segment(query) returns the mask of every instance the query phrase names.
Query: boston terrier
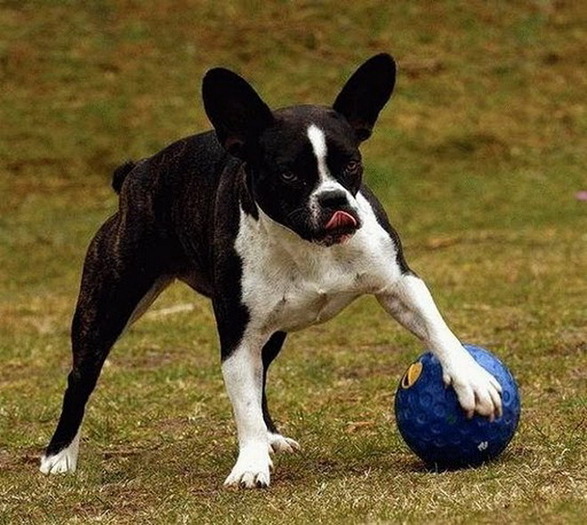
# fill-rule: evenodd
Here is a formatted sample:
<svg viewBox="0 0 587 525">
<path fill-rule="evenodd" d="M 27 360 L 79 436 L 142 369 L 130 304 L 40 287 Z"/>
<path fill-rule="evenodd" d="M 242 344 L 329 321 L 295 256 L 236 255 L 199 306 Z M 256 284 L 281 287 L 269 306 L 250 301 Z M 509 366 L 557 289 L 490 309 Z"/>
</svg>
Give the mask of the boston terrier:
<svg viewBox="0 0 587 525">
<path fill-rule="evenodd" d="M 202 90 L 205 110 L 215 130 L 181 139 L 153 156 L 134 163 L 130 161 L 115 171 L 112 186 L 120 194 L 118 211 L 103 224 L 89 245 L 71 333 L 73 360 L 59 422 L 40 464 L 42 473 L 72 472 L 76 469 L 83 412 L 111 348 L 126 327 L 139 318 L 162 291 L 177 278 L 211 300 L 219 334 L 223 377 L 236 419 L 239 449 L 237 462 L 225 481 L 225 486 L 266 487 L 270 484 L 271 453 L 297 451 L 299 444 L 279 432 L 270 415 L 265 392 L 268 368 L 280 351 L 287 334 L 329 320 L 359 296 L 373 293 L 385 311 L 424 342 L 442 363 L 444 382 L 454 388 L 462 407 L 470 417 L 476 412 L 491 419 L 501 414 L 501 388 L 494 378 L 475 362 L 443 320 L 424 282 L 407 266 L 399 239 L 379 201 L 363 182 L 363 166 L 359 145 L 370 136 L 379 114 L 391 95 L 397 74 L 394 60 L 387 54 L 377 54 L 362 64 L 346 83 L 331 106 L 301 105 L 271 110 L 244 78 L 224 68 L 211 69 L 204 77 Z"/>
</svg>

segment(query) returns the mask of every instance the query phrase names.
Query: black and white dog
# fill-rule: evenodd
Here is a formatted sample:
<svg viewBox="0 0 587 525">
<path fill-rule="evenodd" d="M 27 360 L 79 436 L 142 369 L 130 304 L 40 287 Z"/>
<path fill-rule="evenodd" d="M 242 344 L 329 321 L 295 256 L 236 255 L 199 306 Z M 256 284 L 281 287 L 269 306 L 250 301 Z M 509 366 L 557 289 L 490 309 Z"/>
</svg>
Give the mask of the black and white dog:
<svg viewBox="0 0 587 525">
<path fill-rule="evenodd" d="M 362 182 L 363 167 L 358 145 L 370 136 L 379 113 L 391 95 L 395 81 L 395 63 L 388 54 L 378 54 L 367 61 L 351 76 L 331 107 L 305 104 L 271 111 L 245 79 L 223 68 L 210 69 L 203 81 L 203 96 L 206 112 L 216 130 L 182 139 L 149 158 L 117 168 L 112 185 L 120 194 L 119 210 L 99 229 L 88 250 L 72 331 L 73 361 L 58 426 L 41 462 L 42 473 L 75 471 L 84 409 L 109 351 L 124 329 L 140 316 L 167 285 L 177 278 L 212 300 L 220 340 L 223 375 L 236 420 L 239 446 L 238 458 L 224 485 L 267 487 L 270 481 L 271 453 L 298 449 L 297 442 L 280 434 L 270 416 L 265 393 L 267 369 L 281 349 L 287 333 L 327 321 L 362 294 L 374 294 L 384 309 L 425 343 L 442 362 L 445 383 L 454 386 L 463 410 L 492 418 L 501 414 L 500 384 L 471 358 L 441 317 L 425 284 L 410 270 L 403 257 L 400 241 L 379 202 Z"/>
</svg>

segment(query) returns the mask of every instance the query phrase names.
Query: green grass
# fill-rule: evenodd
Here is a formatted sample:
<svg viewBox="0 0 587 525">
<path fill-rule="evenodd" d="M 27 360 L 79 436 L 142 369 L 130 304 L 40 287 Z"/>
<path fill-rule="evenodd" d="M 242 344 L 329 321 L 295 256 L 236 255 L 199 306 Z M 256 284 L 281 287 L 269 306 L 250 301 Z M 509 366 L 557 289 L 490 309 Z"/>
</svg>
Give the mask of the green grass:
<svg viewBox="0 0 587 525">
<path fill-rule="evenodd" d="M 192 1 L 107 1 L 4 1 L 0 8 L 0 322 L 0 523 L 379 523 L 583 523 L 587 510 L 587 283 L 587 205 L 574 199 L 577 191 L 587 189 L 586 31 L 579 2 L 392 2 Z M 270 403 L 285 433 L 299 440 L 304 450 L 296 456 L 278 458 L 269 491 L 225 491 L 221 485 L 236 456 L 235 431 L 221 376 L 213 318 L 208 303 L 180 285 L 170 288 L 113 350 L 86 416 L 78 474 L 46 478 L 37 472 L 38 458 L 56 423 L 70 357 L 68 331 L 85 249 L 95 230 L 117 205 L 109 186 L 110 170 L 129 157 L 148 156 L 173 140 L 208 127 L 198 92 L 203 72 L 216 64 L 232 67 L 250 78 L 271 105 L 332 101 L 345 78 L 361 61 L 380 50 L 393 53 L 401 69 L 394 99 L 384 111 L 373 137 L 363 148 L 369 182 L 381 197 L 403 238 L 410 263 L 425 278 L 454 330 L 462 339 L 489 346 L 511 367 L 520 384 L 523 400 L 522 422 L 514 441 L 498 461 L 474 470 L 437 474 L 426 472 L 400 439 L 391 410 L 395 387 L 404 369 L 421 350 L 419 343 L 389 320 L 373 299 L 360 300 L 331 322 L 291 336 L 270 377 Z M 193 310 L 162 316 L 165 307 L 190 304 Z"/>
</svg>

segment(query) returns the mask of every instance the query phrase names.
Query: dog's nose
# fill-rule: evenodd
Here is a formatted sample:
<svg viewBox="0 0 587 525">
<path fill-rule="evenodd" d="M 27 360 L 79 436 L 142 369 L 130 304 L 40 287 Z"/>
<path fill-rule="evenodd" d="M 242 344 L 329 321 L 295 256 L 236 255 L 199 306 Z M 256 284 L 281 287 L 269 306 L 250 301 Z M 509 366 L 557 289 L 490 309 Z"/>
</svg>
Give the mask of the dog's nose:
<svg viewBox="0 0 587 525">
<path fill-rule="evenodd" d="M 345 193 L 339 190 L 327 190 L 317 195 L 318 202 L 322 208 L 339 209 L 349 205 L 347 197 Z"/>
</svg>

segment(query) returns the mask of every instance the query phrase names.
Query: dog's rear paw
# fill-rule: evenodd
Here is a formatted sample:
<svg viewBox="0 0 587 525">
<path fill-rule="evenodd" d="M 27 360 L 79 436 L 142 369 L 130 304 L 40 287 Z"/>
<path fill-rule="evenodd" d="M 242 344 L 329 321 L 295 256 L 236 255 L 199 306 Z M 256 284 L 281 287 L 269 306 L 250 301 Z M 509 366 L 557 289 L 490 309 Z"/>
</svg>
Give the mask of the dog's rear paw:
<svg viewBox="0 0 587 525">
<path fill-rule="evenodd" d="M 77 458 L 72 456 L 72 454 L 66 449 L 65 449 L 54 455 L 50 456 L 42 456 L 41 460 L 40 471 L 44 474 L 58 474 L 62 473 L 75 472 L 76 468 Z"/>
<path fill-rule="evenodd" d="M 268 432 L 269 450 L 270 453 L 294 453 L 300 450 L 300 446 L 298 442 L 290 438 L 285 437 L 280 434 Z"/>
<path fill-rule="evenodd" d="M 63 449 L 57 453 L 52 455 L 43 455 L 41 459 L 40 471 L 44 474 L 55 474 L 71 472 L 75 472 L 77 464 L 77 460 L 79 452 L 79 441 L 80 437 L 78 433 L 68 447 Z"/>
<path fill-rule="evenodd" d="M 239 454 L 238 459 L 234 467 L 224 483 L 224 487 L 253 488 L 265 488 L 269 486 L 270 482 L 270 470 L 273 466 L 270 458 L 268 452 L 260 453 L 243 450 Z"/>
</svg>

